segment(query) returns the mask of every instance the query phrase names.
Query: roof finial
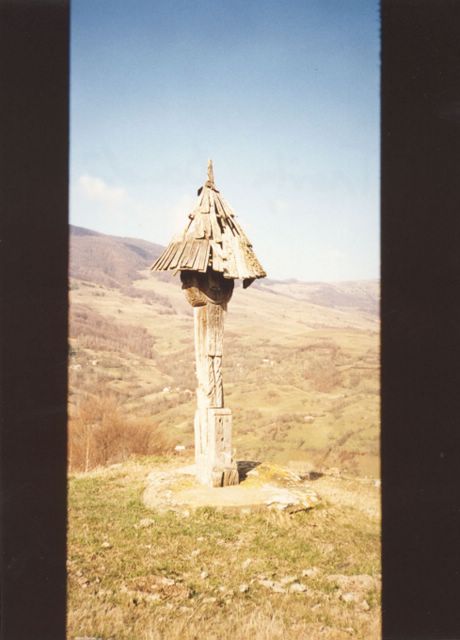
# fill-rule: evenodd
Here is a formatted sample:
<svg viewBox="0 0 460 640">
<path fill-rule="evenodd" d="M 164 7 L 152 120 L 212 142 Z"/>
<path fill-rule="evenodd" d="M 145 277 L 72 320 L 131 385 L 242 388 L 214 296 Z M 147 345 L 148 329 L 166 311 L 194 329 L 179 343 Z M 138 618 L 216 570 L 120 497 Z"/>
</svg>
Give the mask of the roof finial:
<svg viewBox="0 0 460 640">
<path fill-rule="evenodd" d="M 214 177 L 212 160 L 210 159 L 208 160 L 208 164 L 207 171 L 208 181 L 210 184 L 210 185 L 214 186 Z"/>
</svg>

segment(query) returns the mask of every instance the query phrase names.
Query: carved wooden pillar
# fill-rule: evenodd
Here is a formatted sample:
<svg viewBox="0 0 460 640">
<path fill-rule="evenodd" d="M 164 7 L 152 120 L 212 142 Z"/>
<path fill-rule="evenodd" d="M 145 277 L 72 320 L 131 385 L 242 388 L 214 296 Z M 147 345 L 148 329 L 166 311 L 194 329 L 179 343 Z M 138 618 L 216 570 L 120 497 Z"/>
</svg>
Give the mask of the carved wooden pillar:
<svg viewBox="0 0 460 640">
<path fill-rule="evenodd" d="M 182 272 L 181 277 L 186 296 L 194 308 L 195 352 L 197 381 L 197 407 L 195 415 L 195 458 L 198 478 L 201 482 L 213 486 L 223 486 L 238 484 L 238 474 L 236 464 L 232 457 L 232 444 L 231 440 L 232 420 L 231 410 L 224 408 L 224 400 L 222 372 L 224 309 L 232 294 L 233 288 L 233 280 L 225 280 L 222 275 L 209 270 L 205 275 L 192 272 Z"/>
<path fill-rule="evenodd" d="M 223 313 L 232 294 L 235 279 L 241 279 L 245 289 L 257 278 L 262 278 L 267 275 L 255 255 L 250 242 L 240 225 L 234 212 L 215 186 L 212 162 L 208 161 L 208 178 L 197 194 L 198 199 L 183 233 L 172 240 L 150 268 L 154 271 L 167 271 L 180 272 L 182 284 L 187 299 L 194 309 L 196 370 L 198 382 L 195 422 L 195 447 L 197 474 L 201 481 L 212 486 L 238 484 L 238 474 L 236 464 L 232 458 L 231 437 L 232 419 L 231 410 L 225 409 L 222 378 Z"/>
</svg>

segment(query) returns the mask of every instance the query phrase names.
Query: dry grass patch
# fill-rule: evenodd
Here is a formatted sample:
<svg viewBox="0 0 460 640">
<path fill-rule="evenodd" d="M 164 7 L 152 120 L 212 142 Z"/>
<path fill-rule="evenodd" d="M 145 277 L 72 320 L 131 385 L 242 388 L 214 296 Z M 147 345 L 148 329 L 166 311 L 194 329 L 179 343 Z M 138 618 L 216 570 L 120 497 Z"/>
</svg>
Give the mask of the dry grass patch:
<svg viewBox="0 0 460 640">
<path fill-rule="evenodd" d="M 69 422 L 68 435 L 68 447 L 69 469 L 73 471 L 86 471 L 101 466 L 126 461 L 131 455 L 159 455 L 171 453 L 174 447 L 174 443 L 156 423 L 146 418 L 129 418 L 122 410 L 116 396 L 108 394 L 102 389 L 96 389 L 96 395 L 85 394 L 79 401 L 76 411 Z"/>
<path fill-rule="evenodd" d="M 379 523 L 359 510 L 330 504 L 282 519 L 265 510 L 245 513 L 205 508 L 180 513 L 148 511 L 140 502 L 148 472 L 170 463 L 152 458 L 71 476 L 69 480 L 69 544 L 68 555 L 69 583 L 68 640 L 81 636 L 137 640 L 141 639 L 244 638 L 268 639 L 327 638 L 378 638 L 380 592 L 371 580 L 357 597 L 343 598 L 345 591 L 328 576 L 371 576 L 377 586 L 380 571 Z"/>
</svg>

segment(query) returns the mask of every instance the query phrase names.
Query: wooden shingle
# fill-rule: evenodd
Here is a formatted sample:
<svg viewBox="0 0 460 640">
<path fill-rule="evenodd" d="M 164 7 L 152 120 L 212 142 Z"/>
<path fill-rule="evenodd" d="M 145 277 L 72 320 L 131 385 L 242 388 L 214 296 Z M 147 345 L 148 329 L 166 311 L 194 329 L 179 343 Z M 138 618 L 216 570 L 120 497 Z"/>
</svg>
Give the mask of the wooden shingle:
<svg viewBox="0 0 460 640">
<path fill-rule="evenodd" d="M 266 277 L 266 273 L 254 253 L 252 245 L 237 220 L 234 212 L 215 187 L 211 161 L 208 166 L 208 179 L 200 190 L 196 205 L 190 215 L 190 219 L 181 237 L 172 241 L 151 267 L 153 271 L 175 270 L 191 270 L 205 272 L 208 267 L 223 274 L 225 278 L 244 280 L 244 285 L 248 286 L 254 279 Z"/>
</svg>

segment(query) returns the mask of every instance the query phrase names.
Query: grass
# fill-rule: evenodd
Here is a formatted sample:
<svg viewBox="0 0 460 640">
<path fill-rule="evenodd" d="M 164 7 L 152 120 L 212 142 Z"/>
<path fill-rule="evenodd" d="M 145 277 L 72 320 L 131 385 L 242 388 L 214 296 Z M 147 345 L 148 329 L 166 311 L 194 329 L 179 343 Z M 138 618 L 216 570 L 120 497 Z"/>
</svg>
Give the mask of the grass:
<svg viewBox="0 0 460 640">
<path fill-rule="evenodd" d="M 375 507 L 375 487 L 359 476 L 379 477 L 379 347 L 374 285 L 363 283 L 340 285 L 342 293 L 353 290 L 360 295 L 340 299 L 326 284 L 272 283 L 262 288 L 236 289 L 225 320 L 224 386 L 228 405 L 233 411 L 233 443 L 239 459 L 256 459 L 318 470 L 340 468 L 341 478 L 323 476 L 314 483 L 323 499 L 320 507 L 290 515 L 261 509 L 245 511 L 204 508 L 182 513 L 149 511 L 141 501 L 149 471 L 171 465 L 171 459 L 141 458 L 69 476 L 68 595 L 68 639 L 182 640 L 223 638 L 265 640 L 379 639 L 380 597 L 377 585 L 361 590 L 358 600 L 340 597 L 346 594 L 333 576 L 378 578 L 380 571 L 380 526 Z M 106 462 L 123 460 L 138 448 L 133 445 L 148 423 L 158 434 L 167 433 L 171 443 L 192 446 L 195 385 L 192 313 L 177 280 L 155 278 L 145 271 L 144 278 L 136 281 L 142 260 L 126 250 L 126 241 L 109 239 L 109 252 L 74 246 L 73 270 L 82 280 L 72 280 L 71 303 L 70 413 L 75 427 L 83 400 L 107 393 L 133 427 L 130 432 L 123 421 L 115 443 L 113 415 L 105 426 L 103 418 L 85 421 L 93 436 L 111 435 L 105 440 L 118 449 L 108 453 Z M 279 583 L 290 576 L 306 587 L 306 592 L 274 591 L 270 582 Z M 74 456 L 78 443 L 100 449 L 95 440 L 70 438 Z M 95 456 L 85 468 L 102 462 Z M 112 275 L 106 273 L 108 262 L 114 267 Z M 138 245 L 150 256 L 151 247 Z"/>
<path fill-rule="evenodd" d="M 377 576 L 380 572 L 379 523 L 352 506 L 338 506 L 325 501 L 321 507 L 289 516 L 265 510 L 245 512 L 204 508 L 189 512 L 158 512 L 145 509 L 141 499 L 148 473 L 153 469 L 170 464 L 166 459 L 144 458 L 92 472 L 71 475 L 69 479 L 68 606 L 68 638 L 85 637 L 122 640 L 167 640 L 201 638 L 248 638 L 261 639 L 348 638 L 366 639 L 379 637 L 379 593 L 375 588 L 363 594 L 369 608 L 365 610 L 356 603 L 341 601 L 337 587 L 327 576 L 336 574 Z M 293 575 L 308 588 L 304 593 L 277 593 L 258 582 L 264 580 L 278 581 Z M 316 575 L 302 578 L 302 570 L 318 568 Z"/>
</svg>

